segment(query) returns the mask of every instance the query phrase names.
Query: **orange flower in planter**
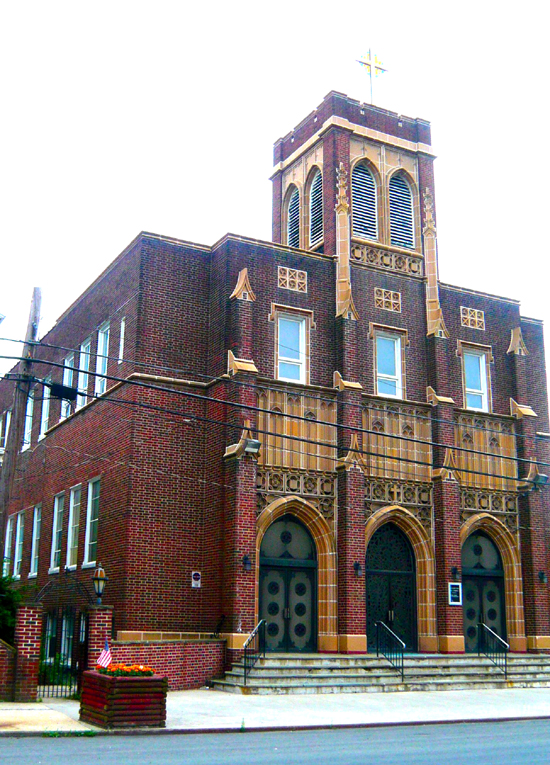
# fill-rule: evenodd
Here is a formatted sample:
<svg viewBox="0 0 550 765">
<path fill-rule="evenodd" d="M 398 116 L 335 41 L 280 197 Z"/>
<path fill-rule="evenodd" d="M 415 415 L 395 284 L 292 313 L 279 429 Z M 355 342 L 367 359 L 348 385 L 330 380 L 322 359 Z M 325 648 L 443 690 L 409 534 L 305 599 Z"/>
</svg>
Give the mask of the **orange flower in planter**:
<svg viewBox="0 0 550 765">
<path fill-rule="evenodd" d="M 133 665 L 118 664 L 112 663 L 106 667 L 103 667 L 99 665 L 96 666 L 96 670 L 100 673 L 105 675 L 117 677 L 144 677 L 154 675 L 154 670 L 149 666 L 133 664 Z"/>
</svg>

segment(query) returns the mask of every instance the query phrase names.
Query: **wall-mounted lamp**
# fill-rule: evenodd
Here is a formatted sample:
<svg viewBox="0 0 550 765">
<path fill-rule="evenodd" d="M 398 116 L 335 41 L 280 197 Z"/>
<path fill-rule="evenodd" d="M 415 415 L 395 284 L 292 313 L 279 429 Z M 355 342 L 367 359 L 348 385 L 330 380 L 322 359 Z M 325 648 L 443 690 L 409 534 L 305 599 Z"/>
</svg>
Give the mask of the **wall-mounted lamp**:
<svg viewBox="0 0 550 765">
<path fill-rule="evenodd" d="M 244 452 L 250 454 L 256 455 L 259 453 L 261 446 L 261 442 L 256 439 L 251 439 L 249 438 L 245 440 Z"/>
<path fill-rule="evenodd" d="M 455 581 L 460 575 L 460 570 L 457 566 L 453 566 L 451 569 L 451 576 Z"/>
<path fill-rule="evenodd" d="M 250 572 L 252 568 L 252 564 L 251 560 L 248 555 L 244 555 L 242 559 L 243 569 L 244 567 L 245 572 Z"/>
<path fill-rule="evenodd" d="M 544 584 L 547 584 L 548 582 L 548 578 L 545 572 L 543 571 L 539 571 L 538 574 L 539 581 Z"/>
<path fill-rule="evenodd" d="M 360 562 L 356 561 L 355 563 L 354 561 L 353 567 L 355 574 L 357 577 L 361 577 L 363 572 Z"/>
<path fill-rule="evenodd" d="M 539 473 L 537 472 L 533 480 L 533 488 L 538 489 L 547 485 L 549 480 L 549 476 L 545 474 Z"/>
<path fill-rule="evenodd" d="M 100 562 L 95 570 L 92 578 L 94 590 L 97 598 L 97 605 L 101 605 L 101 600 L 106 583 L 108 580 L 104 569 Z"/>
</svg>

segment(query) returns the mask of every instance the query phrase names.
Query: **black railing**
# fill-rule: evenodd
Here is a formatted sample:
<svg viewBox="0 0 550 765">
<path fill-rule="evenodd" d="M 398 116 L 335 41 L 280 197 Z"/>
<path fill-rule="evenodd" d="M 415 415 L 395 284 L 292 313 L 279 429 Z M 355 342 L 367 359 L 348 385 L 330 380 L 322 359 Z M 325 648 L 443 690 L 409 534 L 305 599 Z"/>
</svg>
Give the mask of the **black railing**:
<svg viewBox="0 0 550 765">
<path fill-rule="evenodd" d="M 243 659 L 244 665 L 244 685 L 246 685 L 248 675 L 260 657 L 265 657 L 265 630 L 266 622 L 262 619 L 254 629 L 244 644 L 244 655 Z"/>
<path fill-rule="evenodd" d="M 402 683 L 404 680 L 404 651 L 406 644 L 384 623 L 379 621 L 375 623 L 376 631 L 376 647 L 377 657 L 381 654 L 392 664 L 392 666 L 400 672 Z"/>
<path fill-rule="evenodd" d="M 478 623 L 478 655 L 483 654 L 499 668 L 504 672 L 505 678 L 507 678 L 507 657 L 510 645 L 505 641 L 484 623 Z"/>
</svg>

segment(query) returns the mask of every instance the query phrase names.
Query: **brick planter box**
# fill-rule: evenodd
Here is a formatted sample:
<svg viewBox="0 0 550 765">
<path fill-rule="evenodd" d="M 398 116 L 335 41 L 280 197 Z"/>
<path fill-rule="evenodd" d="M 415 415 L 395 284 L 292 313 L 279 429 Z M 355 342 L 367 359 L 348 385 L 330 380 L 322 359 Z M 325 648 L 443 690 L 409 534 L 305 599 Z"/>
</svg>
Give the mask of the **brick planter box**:
<svg viewBox="0 0 550 765">
<path fill-rule="evenodd" d="M 168 685 L 167 678 L 156 675 L 148 677 L 111 677 L 92 670 L 83 673 L 80 713 L 80 720 L 106 729 L 144 727 L 166 727 L 166 697 Z"/>
</svg>

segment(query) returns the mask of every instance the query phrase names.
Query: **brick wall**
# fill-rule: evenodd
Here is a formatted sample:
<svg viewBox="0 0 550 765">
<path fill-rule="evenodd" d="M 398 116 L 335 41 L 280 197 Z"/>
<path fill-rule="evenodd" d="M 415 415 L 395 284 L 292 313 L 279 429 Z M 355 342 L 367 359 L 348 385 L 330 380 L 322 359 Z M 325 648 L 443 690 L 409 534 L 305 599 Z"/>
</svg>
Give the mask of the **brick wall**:
<svg viewBox="0 0 550 765">
<path fill-rule="evenodd" d="M 14 692 L 15 668 L 15 659 L 16 653 L 14 648 L 0 639 L 0 701 L 12 701 Z"/>
<path fill-rule="evenodd" d="M 225 663 L 225 640 L 207 641 L 186 641 L 154 642 L 121 642 L 113 641 L 110 645 L 114 663 L 137 664 L 151 666 L 157 674 L 168 677 L 169 691 L 197 689 L 203 686 L 212 679 L 223 675 Z"/>
</svg>

